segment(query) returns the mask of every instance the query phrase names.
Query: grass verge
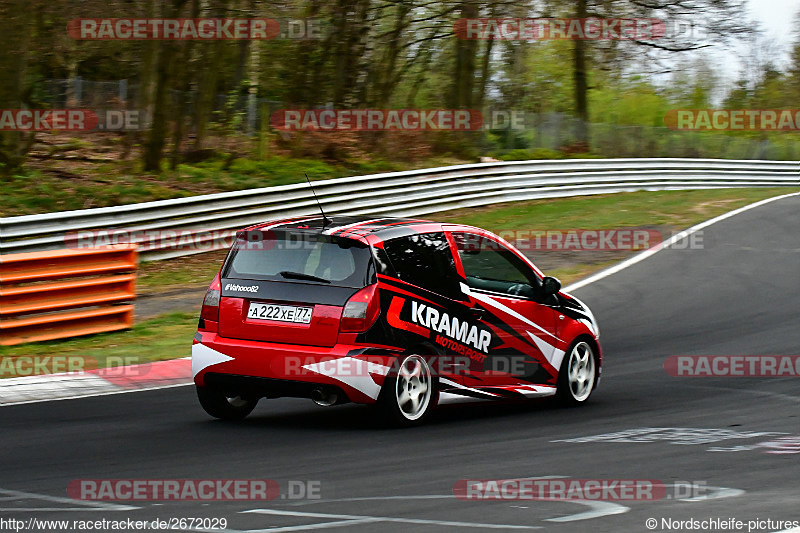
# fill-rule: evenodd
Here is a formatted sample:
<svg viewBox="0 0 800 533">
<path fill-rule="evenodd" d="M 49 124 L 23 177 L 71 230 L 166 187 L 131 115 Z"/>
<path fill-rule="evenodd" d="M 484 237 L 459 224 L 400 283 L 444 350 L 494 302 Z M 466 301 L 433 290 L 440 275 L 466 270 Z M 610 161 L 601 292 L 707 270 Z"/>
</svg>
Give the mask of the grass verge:
<svg viewBox="0 0 800 533">
<path fill-rule="evenodd" d="M 477 226 L 496 232 L 503 230 L 611 229 L 615 228 L 665 226 L 681 230 L 729 211 L 766 198 L 797 191 L 796 188 L 777 187 L 770 188 L 713 189 L 707 190 L 636 192 L 537 200 L 466 209 L 437 213 L 434 218 L 438 221 L 455 222 Z"/>
<path fill-rule="evenodd" d="M 221 158 L 193 164 L 181 164 L 174 170 L 165 169 L 159 174 L 149 174 L 126 166 L 124 162 L 112 162 L 75 168 L 63 168 L 63 162 L 52 162 L 53 168 L 32 168 L 6 178 L 0 177 L 0 217 L 4 217 L 120 205 L 239 190 L 283 185 L 304 182 L 306 172 L 312 181 L 385 172 L 451 165 L 465 162 L 454 158 L 430 158 L 411 164 L 381 160 L 352 162 L 346 165 L 310 159 L 293 158 L 277 155 L 265 160 L 239 158 L 230 163 Z"/>
<path fill-rule="evenodd" d="M 17 358 L 53 356 L 57 354 L 60 358 L 69 358 L 86 370 L 120 365 L 122 359 L 127 364 L 138 364 L 190 356 L 192 339 L 197 327 L 197 315 L 185 313 L 172 313 L 136 324 L 129 330 L 54 341 L 47 341 L 0 348 L 0 378 L 18 377 L 16 371 L 21 368 L 23 373 L 27 375 L 28 370 L 24 362 L 17 362 Z M 51 371 L 55 369 L 44 362 L 42 369 Z"/>
<path fill-rule="evenodd" d="M 137 280 L 137 295 L 155 295 L 174 288 L 200 288 L 208 285 L 219 270 L 227 254 L 227 250 L 218 250 L 169 260 L 140 262 Z"/>
<path fill-rule="evenodd" d="M 453 222 L 481 227 L 497 233 L 503 231 L 524 230 L 615 229 L 644 227 L 657 229 L 663 233 L 679 231 L 738 208 L 767 198 L 798 191 L 797 188 L 776 187 L 772 188 L 712 189 L 708 190 L 637 192 L 516 202 L 487 207 L 463 209 L 435 214 L 436 221 Z M 612 261 L 587 261 L 548 269 L 546 273 L 559 278 L 565 286 L 612 265 L 625 257 Z M 589 258 L 593 252 L 581 251 Z"/>
</svg>

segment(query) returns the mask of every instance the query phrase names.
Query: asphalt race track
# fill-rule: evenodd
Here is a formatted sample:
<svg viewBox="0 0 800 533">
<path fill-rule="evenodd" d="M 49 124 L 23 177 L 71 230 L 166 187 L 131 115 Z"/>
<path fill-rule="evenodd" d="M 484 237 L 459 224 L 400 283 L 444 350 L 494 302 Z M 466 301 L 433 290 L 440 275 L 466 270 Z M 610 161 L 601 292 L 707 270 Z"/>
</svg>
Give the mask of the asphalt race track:
<svg viewBox="0 0 800 533">
<path fill-rule="evenodd" d="M 174 517 L 226 517 L 229 531 L 328 529 L 347 531 L 416 532 L 515 530 L 619 532 L 647 531 L 646 519 L 657 518 L 656 531 L 662 531 L 662 519 L 800 520 L 800 390 L 798 378 L 670 377 L 663 366 L 670 355 L 800 355 L 800 196 L 791 196 L 739 214 L 704 229 L 704 249 L 669 249 L 574 292 L 591 307 L 599 320 L 605 356 L 603 380 L 588 406 L 564 410 L 545 402 L 511 406 L 463 404 L 441 407 L 427 426 L 410 430 L 379 429 L 371 423 L 371 410 L 357 406 L 321 408 L 306 400 L 264 400 L 250 418 L 238 424 L 211 420 L 199 407 L 192 386 L 1 408 L 0 518 L 147 520 Z M 279 499 L 269 502 L 173 502 L 93 503 L 68 500 L 65 487 L 74 479 L 274 479 L 285 487 L 291 479 L 318 481 L 321 499 Z M 461 479 L 505 479 L 536 477 L 572 479 L 655 479 L 669 484 L 665 497 L 656 501 L 464 501 L 453 497 L 453 485 Z M 622 432 L 614 437 L 580 439 Z M 763 528 L 753 531 L 778 531 L 785 528 Z"/>
</svg>

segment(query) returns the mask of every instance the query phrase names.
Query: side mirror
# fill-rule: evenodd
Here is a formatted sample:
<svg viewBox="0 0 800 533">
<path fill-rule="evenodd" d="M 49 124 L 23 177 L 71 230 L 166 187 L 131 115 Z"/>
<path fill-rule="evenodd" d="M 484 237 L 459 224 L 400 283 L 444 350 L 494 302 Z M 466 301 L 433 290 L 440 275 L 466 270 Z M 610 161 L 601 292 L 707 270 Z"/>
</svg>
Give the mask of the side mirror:
<svg viewBox="0 0 800 533">
<path fill-rule="evenodd" d="M 555 295 L 560 291 L 561 287 L 561 282 L 556 278 L 547 276 L 542 279 L 542 291 L 545 296 Z"/>
</svg>

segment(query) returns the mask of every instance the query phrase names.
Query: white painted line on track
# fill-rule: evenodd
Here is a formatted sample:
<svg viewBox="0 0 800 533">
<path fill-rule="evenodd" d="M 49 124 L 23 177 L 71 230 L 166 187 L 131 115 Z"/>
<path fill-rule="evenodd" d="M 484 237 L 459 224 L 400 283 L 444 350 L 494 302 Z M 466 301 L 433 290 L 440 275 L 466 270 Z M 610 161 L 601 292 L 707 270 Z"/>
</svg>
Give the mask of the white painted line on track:
<svg viewBox="0 0 800 533">
<path fill-rule="evenodd" d="M 174 383 L 166 385 L 156 385 L 137 388 L 124 388 L 92 372 L 73 372 L 71 373 L 47 374 L 23 377 L 0 379 L 0 407 L 64 400 L 68 400 L 134 392 L 157 390 L 175 387 L 193 385 L 192 381 L 185 383 Z M 191 360 L 190 356 L 170 360 L 149 362 L 145 364 L 154 365 L 162 364 L 170 365 L 175 362 L 183 360 Z M 50 391 L 49 397 L 30 398 L 39 390 Z M 177 377 L 163 379 L 190 379 L 188 375 L 183 377 L 180 373 Z M 75 395 L 75 389 L 85 391 Z"/>
<path fill-rule="evenodd" d="M 251 513 L 284 516 L 293 516 L 303 518 L 319 518 L 351 521 L 358 520 L 366 520 L 372 522 L 387 522 L 411 524 L 471 528 L 494 529 L 540 529 L 540 526 L 508 525 L 481 523 L 411 518 L 339 514 L 317 513 L 269 509 L 253 509 L 242 513 Z M 250 533 L 264 533 L 276 531 L 289 531 L 282 528 L 269 528 L 261 530 L 251 530 Z M 306 528 L 313 527 L 314 523 L 301 527 Z M 335 523 L 323 523 L 327 524 L 337 524 Z"/>
<path fill-rule="evenodd" d="M 642 252 L 620 263 L 568 286 L 563 289 L 564 292 L 571 292 L 612 275 L 646 259 L 660 251 L 698 231 L 724 220 L 739 214 L 772 202 L 786 198 L 800 195 L 800 192 L 795 192 L 774 197 L 763 200 L 747 205 L 698 224 L 676 234 L 666 241 L 651 249 Z"/>
<path fill-rule="evenodd" d="M 590 510 L 581 513 L 554 518 L 544 519 L 545 521 L 561 523 L 598 518 L 611 515 L 622 514 L 628 512 L 630 508 L 615 503 L 604 501 L 574 500 L 566 500 L 575 503 L 579 503 L 590 507 Z"/>
<path fill-rule="evenodd" d="M 737 488 L 721 487 L 705 485 L 699 485 L 693 484 L 693 491 L 703 491 L 705 494 L 683 498 L 676 498 L 675 501 L 690 502 L 703 502 L 703 501 L 737 497 L 745 494 L 747 491 Z M 671 486 L 676 488 L 682 488 L 682 486 L 671 484 L 665 484 L 665 486 Z"/>
<path fill-rule="evenodd" d="M 557 522 L 570 522 L 590 519 L 619 514 L 627 513 L 631 509 L 618 503 L 605 501 L 600 502 L 584 500 L 557 500 L 561 503 L 569 503 L 586 506 L 590 510 L 545 520 Z M 312 500 L 295 502 L 294 506 L 301 506 L 326 503 L 389 501 L 394 500 L 419 500 L 452 499 L 457 497 L 453 494 L 390 496 L 361 497 L 321 500 Z M 535 476 L 515 478 L 509 478 L 508 481 L 540 480 L 545 479 L 566 479 L 568 476 L 554 475 L 547 476 Z"/>
<path fill-rule="evenodd" d="M 72 505 L 79 505 L 83 507 L 74 507 L 66 508 L 62 507 L 52 508 L 0 508 L 0 511 L 34 512 L 39 511 L 127 511 L 139 509 L 140 507 L 97 501 L 76 500 L 69 498 L 25 492 L 0 488 L 0 494 L 7 496 L 11 499 L 20 500 L 42 500 L 51 503 L 62 503 Z"/>
<path fill-rule="evenodd" d="M 298 531 L 302 531 L 320 529 L 326 529 L 349 526 L 370 523 L 381 522 L 381 519 L 375 518 L 354 519 L 342 520 L 334 522 L 324 522 L 295 526 L 278 527 L 256 530 L 248 530 L 247 533 L 266 533 Z"/>
<path fill-rule="evenodd" d="M 319 500 L 311 500 L 297 501 L 289 505 L 302 506 L 320 504 L 350 502 L 383 501 L 387 501 L 396 500 L 400 501 L 413 500 L 453 499 L 457 497 L 453 494 L 434 494 L 430 495 L 407 495 L 360 497 L 343 498 Z M 568 476 L 556 475 L 550 475 L 548 476 L 539 476 L 515 478 L 505 478 L 505 480 L 510 481 L 543 480 L 548 479 L 566 479 Z"/>
<path fill-rule="evenodd" d="M 57 399 L 73 396 L 77 393 L 86 394 L 99 394 L 119 390 L 118 387 L 103 378 L 91 373 L 74 373 L 72 374 L 49 374 L 34 376 L 7 378 L 0 381 L 0 405 L 12 404 L 16 402 L 33 401 L 43 398 Z"/>
<path fill-rule="evenodd" d="M 84 395 L 79 395 L 57 398 L 50 398 L 4 403 L 0 403 L 0 407 L 30 404 L 54 401 L 68 400 L 115 395 L 130 393 L 150 391 L 157 390 L 194 385 L 194 383 L 182 383 L 180 384 L 175 384 L 142 388 L 123 390 L 119 390 L 99 393 L 95 393 Z"/>
</svg>

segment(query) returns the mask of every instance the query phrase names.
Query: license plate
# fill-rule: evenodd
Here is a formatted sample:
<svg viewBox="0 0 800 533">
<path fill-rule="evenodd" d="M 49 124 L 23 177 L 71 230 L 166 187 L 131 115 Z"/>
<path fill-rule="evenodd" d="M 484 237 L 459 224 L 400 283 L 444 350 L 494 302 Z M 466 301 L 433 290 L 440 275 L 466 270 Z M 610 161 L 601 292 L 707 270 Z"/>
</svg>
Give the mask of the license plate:
<svg viewBox="0 0 800 533">
<path fill-rule="evenodd" d="M 309 324 L 311 319 L 313 308 L 307 307 L 280 305 L 251 302 L 249 308 L 247 317 L 251 319 L 277 321 Z"/>
</svg>

